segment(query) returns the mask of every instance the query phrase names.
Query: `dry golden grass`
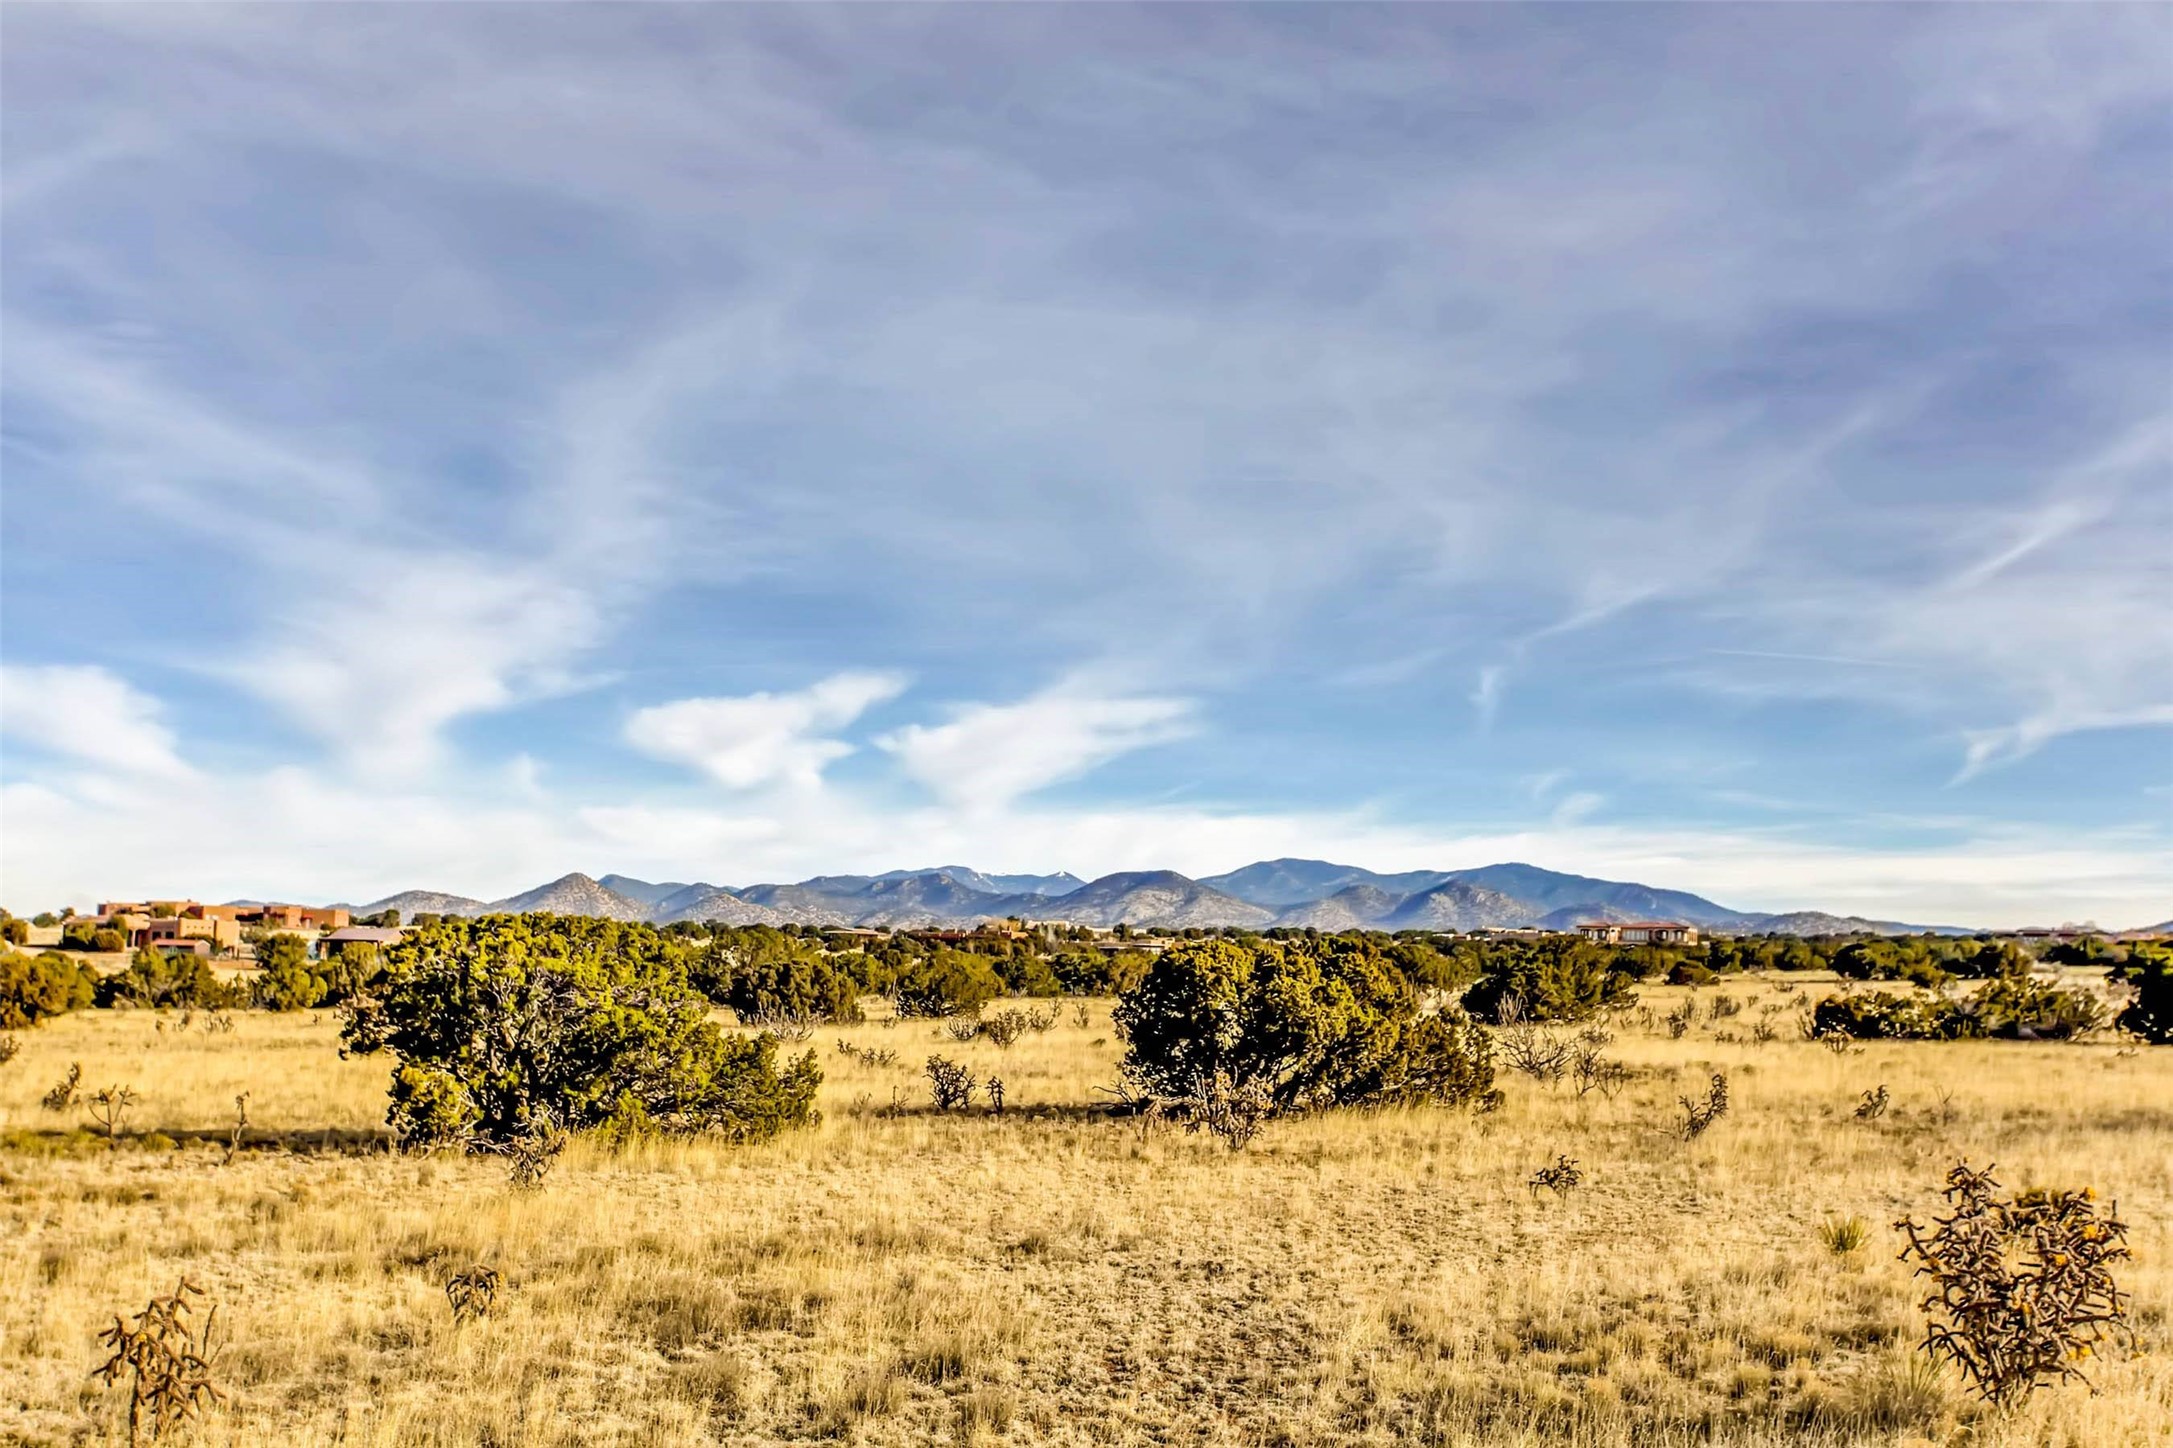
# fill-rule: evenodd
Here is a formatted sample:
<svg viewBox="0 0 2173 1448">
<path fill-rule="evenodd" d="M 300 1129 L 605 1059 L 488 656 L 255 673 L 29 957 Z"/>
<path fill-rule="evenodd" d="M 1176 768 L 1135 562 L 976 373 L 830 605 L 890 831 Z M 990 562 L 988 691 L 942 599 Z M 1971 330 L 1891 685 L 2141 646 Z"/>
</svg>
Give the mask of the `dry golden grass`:
<svg viewBox="0 0 2173 1448">
<path fill-rule="evenodd" d="M 820 1032 L 826 1123 L 760 1149 L 673 1144 L 613 1157 L 578 1144 L 540 1192 L 514 1193 L 499 1162 L 390 1156 L 378 1138 L 387 1062 L 337 1059 L 333 1018 L 240 1016 L 231 1035 L 159 1030 L 148 1013 L 84 1013 L 23 1034 L 21 1056 L 0 1070 L 0 1442 L 91 1442 L 115 1432 L 118 1404 L 89 1381 L 97 1329 L 186 1274 L 223 1305 L 231 1402 L 188 1441 L 257 1444 L 1149 1443 L 1940 1443 L 2117 1445 L 2165 1441 L 2173 1410 L 2167 1310 L 2173 1296 L 2173 1053 L 2084 1044 L 1877 1044 L 1840 1056 L 1795 1035 L 1792 991 L 1738 982 L 1745 1013 L 1669 1038 L 1662 1018 L 1688 992 L 1649 988 L 1614 1049 L 1638 1074 L 1613 1100 L 1509 1075 L 1497 1114 L 1395 1113 L 1275 1124 L 1242 1156 L 1204 1138 L 1092 1115 L 1118 1058 L 1104 1003 L 1004 1052 L 908 1022 Z M 2096 1363 L 2097 1392 L 2047 1390 L 2010 1420 L 1978 1420 L 1950 1381 L 1914 1365 L 1915 1295 L 1888 1222 L 1929 1208 L 1948 1164 L 1995 1160 L 2007 1185 L 2095 1185 L 2132 1221 L 2138 1351 Z M 37 1103 L 75 1059 L 88 1089 L 128 1082 L 143 1099 L 115 1149 Z M 932 1115 L 920 1065 L 937 1052 L 1004 1077 L 1010 1112 Z M 1715 1069 L 1729 1073 L 1734 1110 L 1695 1144 L 1673 1137 L 1677 1105 Z M 477 1262 L 504 1276 L 492 1316 L 456 1326 L 444 1280 Z M 1524 1184 L 1561 1153 L 1579 1161 L 1585 1184 L 1558 1201 Z M 1838 1256 L 1820 1241 L 1821 1221 L 1854 1215 L 1871 1223 L 1867 1246 Z M 247 1090 L 254 1143 L 222 1166 L 235 1094 Z M 839 1038 L 898 1052 L 898 1065 L 872 1068 L 835 1050 Z M 1878 1122 L 1854 1119 L 1858 1092 L 1885 1083 L 1894 1105 Z M 1783 1029 L 1770 1044 L 1746 1039 L 1762 1017 Z"/>
</svg>

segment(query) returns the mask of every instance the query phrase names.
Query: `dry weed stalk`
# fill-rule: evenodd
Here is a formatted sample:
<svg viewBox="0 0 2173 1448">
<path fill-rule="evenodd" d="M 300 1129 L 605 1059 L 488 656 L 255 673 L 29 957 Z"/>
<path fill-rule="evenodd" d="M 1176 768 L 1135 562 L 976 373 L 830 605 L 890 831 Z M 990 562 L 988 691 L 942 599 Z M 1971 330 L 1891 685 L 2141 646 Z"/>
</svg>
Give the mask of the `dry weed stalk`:
<svg viewBox="0 0 2173 1448">
<path fill-rule="evenodd" d="M 1859 1103 L 1854 1110 L 1854 1117 L 1861 1121 L 1876 1121 L 1886 1113 L 1890 1102 L 1889 1088 L 1882 1083 L 1874 1090 L 1867 1090 L 1861 1093 Z"/>
<path fill-rule="evenodd" d="M 156 1442 L 169 1430 L 222 1401 L 224 1395 L 211 1379 L 217 1353 L 213 1338 L 217 1307 L 213 1305 L 198 1328 L 192 1324 L 191 1295 L 202 1296 L 202 1289 L 183 1278 L 172 1295 L 152 1298 L 131 1326 L 116 1315 L 113 1326 L 99 1334 L 98 1342 L 111 1348 L 111 1356 L 91 1374 L 110 1388 L 124 1378 L 129 1379 L 128 1442 L 136 1446 L 147 1420 L 151 1441 Z"/>
<path fill-rule="evenodd" d="M 244 1092 L 235 1096 L 236 1118 L 231 1130 L 226 1152 L 222 1165 L 231 1164 L 240 1149 L 244 1133 L 248 1125 L 247 1103 L 252 1093 Z"/>
</svg>

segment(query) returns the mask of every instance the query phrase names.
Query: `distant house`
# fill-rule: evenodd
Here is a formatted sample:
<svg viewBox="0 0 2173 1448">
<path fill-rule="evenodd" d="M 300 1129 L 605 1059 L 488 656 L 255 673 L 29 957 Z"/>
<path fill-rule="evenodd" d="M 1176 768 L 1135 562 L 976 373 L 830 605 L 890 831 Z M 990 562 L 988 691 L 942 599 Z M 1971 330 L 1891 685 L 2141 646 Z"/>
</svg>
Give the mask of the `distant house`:
<svg viewBox="0 0 2173 1448">
<path fill-rule="evenodd" d="M 320 953 L 342 950 L 350 944 L 363 944 L 381 948 L 399 943 L 405 932 L 397 927 L 377 927 L 348 925 L 321 936 L 317 943 Z"/>
<path fill-rule="evenodd" d="M 1628 945 L 1697 945 L 1700 939 L 1699 930 L 1693 925 L 1680 922 L 1644 921 L 1627 923 L 1609 922 L 1589 922 L 1580 924 L 1575 928 L 1582 937 L 1594 943 Z"/>
<path fill-rule="evenodd" d="M 215 954 L 232 950 L 239 942 L 240 925 L 230 918 L 214 913 L 215 909 L 190 900 L 159 900 L 138 902 L 101 902 L 97 919 L 124 933 L 132 947 L 162 946 L 177 940 L 200 940 L 207 943 L 202 953 Z"/>
</svg>

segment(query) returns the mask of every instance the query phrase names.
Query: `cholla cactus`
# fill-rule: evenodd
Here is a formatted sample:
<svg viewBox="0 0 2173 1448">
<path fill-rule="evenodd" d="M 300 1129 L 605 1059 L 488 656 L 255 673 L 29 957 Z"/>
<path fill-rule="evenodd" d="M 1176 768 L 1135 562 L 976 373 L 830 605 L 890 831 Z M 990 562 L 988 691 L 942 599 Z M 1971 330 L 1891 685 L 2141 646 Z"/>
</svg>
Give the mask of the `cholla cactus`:
<svg viewBox="0 0 2173 1448">
<path fill-rule="evenodd" d="M 170 1296 L 152 1298 L 131 1326 L 117 1315 L 112 1327 L 99 1334 L 98 1342 L 111 1348 L 111 1356 L 91 1374 L 110 1388 L 124 1379 L 129 1380 L 128 1443 L 134 1448 L 147 1425 L 151 1441 L 224 1399 L 211 1377 L 217 1354 L 213 1336 L 217 1310 L 214 1305 L 198 1328 L 192 1321 L 191 1296 L 201 1296 L 202 1290 L 184 1278 Z"/>
<path fill-rule="evenodd" d="M 1923 1350 L 1955 1362 L 1974 1391 L 1997 1405 L 2011 1404 L 2048 1381 L 2088 1381 L 2078 1365 L 2108 1336 L 2124 1332 L 2127 1300 L 2112 1276 L 2111 1265 L 2130 1256 L 2116 1207 L 2100 1216 L 2093 1191 L 2036 1191 L 2000 1200 L 1991 1167 L 1974 1171 L 1964 1160 L 1951 1169 L 1943 1193 L 1953 1211 L 1927 1229 L 1908 1217 L 1894 1224 L 1908 1238 L 1900 1259 L 1914 1260 L 1936 1288 L 1920 1303 L 1929 1318 Z"/>
<path fill-rule="evenodd" d="M 1729 1110 L 1729 1094 L 1727 1078 L 1723 1073 L 1716 1073 L 1711 1077 L 1707 1094 L 1702 1100 L 1686 1097 L 1678 1098 L 1686 1114 L 1680 1133 L 1687 1140 L 1696 1139 Z"/>
<path fill-rule="evenodd" d="M 1542 1189 L 1551 1190 L 1559 1197 L 1564 1196 L 1581 1184 L 1582 1174 L 1575 1160 L 1564 1155 L 1558 1155 L 1556 1162 L 1537 1171 L 1529 1180 L 1528 1186 L 1535 1195 Z"/>
<path fill-rule="evenodd" d="M 494 1306 L 496 1293 L 501 1283 L 501 1276 L 495 1268 L 482 1264 L 475 1264 L 451 1276 L 446 1283 L 446 1294 L 455 1322 L 466 1322 L 488 1316 Z"/>
</svg>

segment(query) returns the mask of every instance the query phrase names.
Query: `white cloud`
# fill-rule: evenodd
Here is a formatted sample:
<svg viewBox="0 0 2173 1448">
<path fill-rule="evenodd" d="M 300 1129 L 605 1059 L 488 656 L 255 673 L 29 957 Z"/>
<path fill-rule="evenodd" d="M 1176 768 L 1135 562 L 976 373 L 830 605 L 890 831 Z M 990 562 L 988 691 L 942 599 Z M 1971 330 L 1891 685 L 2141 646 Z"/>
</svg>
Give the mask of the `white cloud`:
<svg viewBox="0 0 2173 1448">
<path fill-rule="evenodd" d="M 625 737 L 633 746 L 659 759 L 691 766 L 730 788 L 746 790 L 776 783 L 812 789 L 829 763 L 852 752 L 853 746 L 829 735 L 854 721 L 867 709 L 902 692 L 906 681 L 899 673 L 849 672 L 835 675 L 802 692 L 728 697 L 693 698 L 639 710 L 626 722 Z"/>
<path fill-rule="evenodd" d="M 591 594 L 538 569 L 498 565 L 471 555 L 433 554 L 399 558 L 365 549 L 295 602 L 262 650 L 221 671 L 282 708 L 367 774 L 380 777 L 417 773 L 437 758 L 443 726 L 460 717 L 560 691 L 572 683 L 562 663 L 597 640 L 603 624 Z"/>
<path fill-rule="evenodd" d="M 1074 680 L 1009 705 L 974 704 L 959 708 L 948 722 L 935 726 L 911 725 L 881 737 L 876 743 L 896 756 L 907 773 L 948 802 L 978 811 L 996 809 L 1046 786 L 1079 776 L 1122 754 L 1183 737 L 1196 729 L 1193 701 L 1181 698 L 1111 694 Z"/>
<path fill-rule="evenodd" d="M 174 735 L 162 720 L 163 705 L 102 667 L 63 665 L 0 665 L 0 734 L 12 741 L 128 775 L 170 779 L 188 776 L 189 768 L 176 753 Z"/>
</svg>

